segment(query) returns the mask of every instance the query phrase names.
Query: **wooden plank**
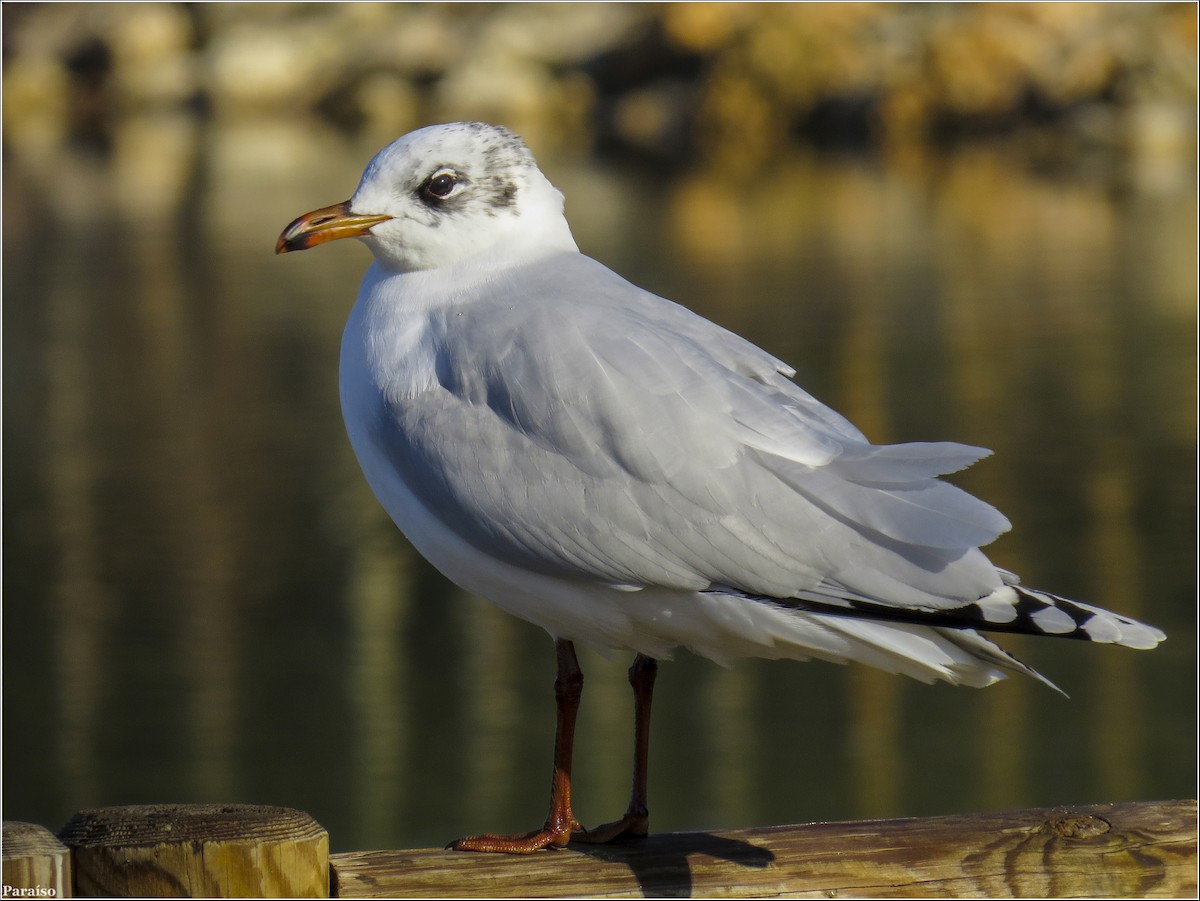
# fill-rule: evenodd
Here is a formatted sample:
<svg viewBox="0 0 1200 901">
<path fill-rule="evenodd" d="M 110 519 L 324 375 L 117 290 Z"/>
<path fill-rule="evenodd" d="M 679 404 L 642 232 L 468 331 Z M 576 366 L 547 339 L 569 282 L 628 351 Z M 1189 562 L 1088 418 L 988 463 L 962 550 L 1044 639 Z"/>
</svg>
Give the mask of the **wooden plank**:
<svg viewBox="0 0 1200 901">
<path fill-rule="evenodd" d="M 197 804 L 114 807 L 80 811 L 59 831 L 59 838 L 73 850 L 74 894 L 134 897 L 329 897 L 328 834 L 309 814 L 287 808 L 237 804 Z"/>
<path fill-rule="evenodd" d="M 759 897 L 833 897 L 839 895 L 882 897 L 1196 897 L 1197 888 L 1196 801 L 1125 803 L 954 816 L 743 829 L 706 833 L 670 834 L 605 846 L 576 845 L 523 857 L 435 850 L 359 852 L 331 855 L 333 894 L 342 897 L 633 897 L 656 896 Z"/>
<path fill-rule="evenodd" d="M 3 897 L 72 897 L 71 858 L 69 849 L 47 829 L 39 825 L 6 820 L 3 824 Z"/>
</svg>

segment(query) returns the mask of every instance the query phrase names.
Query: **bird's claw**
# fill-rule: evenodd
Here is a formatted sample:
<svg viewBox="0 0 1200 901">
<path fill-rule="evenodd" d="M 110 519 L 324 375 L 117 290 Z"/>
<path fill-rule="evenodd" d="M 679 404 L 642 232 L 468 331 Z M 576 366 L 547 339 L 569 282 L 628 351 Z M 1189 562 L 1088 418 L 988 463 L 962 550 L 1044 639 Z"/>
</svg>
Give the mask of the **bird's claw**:
<svg viewBox="0 0 1200 901">
<path fill-rule="evenodd" d="M 571 834 L 571 841 L 587 844 L 603 844 L 622 838 L 642 838 L 648 835 L 649 820 L 648 813 L 644 812 L 627 812 L 621 819 L 595 827 L 589 830 L 583 829 Z"/>
<path fill-rule="evenodd" d="M 527 854 L 548 848 L 553 849 L 564 848 L 570 841 L 585 844 L 604 844 L 618 839 L 644 837 L 648 835 L 649 814 L 642 812 L 627 813 L 621 819 L 586 830 L 576 821 L 561 825 L 547 825 L 541 829 L 529 833 L 508 835 L 486 834 L 462 838 L 450 843 L 445 847 L 449 850 L 519 854 Z"/>
<path fill-rule="evenodd" d="M 569 812 L 566 816 L 552 815 L 541 829 L 527 833 L 506 835 L 486 834 L 459 839 L 445 846 L 450 850 L 520 854 L 528 854 L 547 848 L 563 848 L 583 829 L 579 823 Z"/>
<path fill-rule="evenodd" d="M 528 854 L 547 848 L 562 848 L 574 837 L 570 830 L 552 830 L 544 829 L 524 834 L 504 835 L 486 834 L 461 838 L 447 845 L 448 850 L 519 854 Z"/>
</svg>

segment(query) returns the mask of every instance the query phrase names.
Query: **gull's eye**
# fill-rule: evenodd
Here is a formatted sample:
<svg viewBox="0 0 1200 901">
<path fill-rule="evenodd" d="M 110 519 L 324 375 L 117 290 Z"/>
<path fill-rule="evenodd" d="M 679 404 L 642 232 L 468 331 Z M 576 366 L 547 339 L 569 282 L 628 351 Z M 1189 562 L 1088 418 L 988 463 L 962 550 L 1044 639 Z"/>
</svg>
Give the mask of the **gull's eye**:
<svg viewBox="0 0 1200 901">
<path fill-rule="evenodd" d="M 427 201 L 438 202 L 442 201 L 453 195 L 462 187 L 462 183 L 456 174 L 452 171 L 443 169 L 436 172 L 423 183 L 420 189 L 421 197 Z"/>
</svg>

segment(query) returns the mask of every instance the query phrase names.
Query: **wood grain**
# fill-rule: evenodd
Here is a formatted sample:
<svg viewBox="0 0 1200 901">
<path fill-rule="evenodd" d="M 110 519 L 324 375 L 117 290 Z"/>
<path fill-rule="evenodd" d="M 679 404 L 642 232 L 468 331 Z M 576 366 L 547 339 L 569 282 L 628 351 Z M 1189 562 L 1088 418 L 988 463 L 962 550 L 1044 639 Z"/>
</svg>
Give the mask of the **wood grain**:
<svg viewBox="0 0 1200 901">
<path fill-rule="evenodd" d="M 1122 803 L 984 814 L 743 829 L 704 833 L 672 834 L 607 846 L 575 846 L 521 857 L 436 850 L 357 852 L 331 856 L 333 893 L 342 897 L 627 897 L 666 896 L 831 898 L 843 895 L 882 897 L 1196 897 L 1197 888 L 1196 801 Z"/>
<path fill-rule="evenodd" d="M 75 895 L 163 897 L 328 897 L 328 834 L 309 814 L 287 808 L 237 804 L 203 805 L 149 805 L 103 808 L 78 812 L 59 832 L 59 838 L 72 849 Z"/>
<path fill-rule="evenodd" d="M 71 859 L 69 849 L 42 825 L 6 820 L 3 824 L 3 883 L 5 897 L 72 897 Z"/>
</svg>

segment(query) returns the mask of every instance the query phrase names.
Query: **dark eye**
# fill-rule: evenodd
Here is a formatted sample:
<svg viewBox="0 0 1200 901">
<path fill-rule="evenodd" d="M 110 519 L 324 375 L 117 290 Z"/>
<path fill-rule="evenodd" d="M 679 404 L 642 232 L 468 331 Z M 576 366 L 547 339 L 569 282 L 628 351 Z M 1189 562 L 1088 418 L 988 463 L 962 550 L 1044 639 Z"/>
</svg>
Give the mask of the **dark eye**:
<svg viewBox="0 0 1200 901">
<path fill-rule="evenodd" d="M 437 201 L 444 200 L 453 194 L 460 183 L 458 178 L 453 172 L 439 171 L 432 176 L 422 185 L 421 192 L 426 199 Z"/>
</svg>

